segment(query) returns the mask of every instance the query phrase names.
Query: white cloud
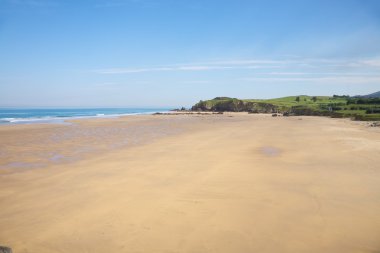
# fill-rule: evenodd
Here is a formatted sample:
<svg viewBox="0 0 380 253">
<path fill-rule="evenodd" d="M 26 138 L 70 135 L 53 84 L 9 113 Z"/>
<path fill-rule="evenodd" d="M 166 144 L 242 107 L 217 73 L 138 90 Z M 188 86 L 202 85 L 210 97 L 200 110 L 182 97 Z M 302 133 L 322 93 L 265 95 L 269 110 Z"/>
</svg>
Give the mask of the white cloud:
<svg viewBox="0 0 380 253">
<path fill-rule="evenodd" d="M 126 74 L 131 73 L 152 72 L 173 71 L 204 71 L 211 70 L 226 69 L 230 69 L 235 67 L 229 66 L 216 66 L 198 65 L 200 66 L 194 65 L 184 65 L 186 66 L 165 67 L 142 68 L 113 68 L 107 69 L 95 70 L 96 73 L 103 74 Z"/>
<path fill-rule="evenodd" d="M 370 66 L 375 67 L 380 67 L 380 59 L 370 59 L 366 60 L 363 60 L 359 62 L 359 63 Z"/>
<path fill-rule="evenodd" d="M 307 75 L 319 75 L 319 78 L 323 78 L 330 75 L 345 76 L 348 78 L 350 76 L 359 76 L 376 75 L 380 67 L 380 59 L 376 58 L 370 59 L 323 59 L 291 58 L 293 59 L 257 59 L 239 60 L 212 61 L 197 63 L 177 64 L 162 66 L 134 68 L 111 68 L 96 70 L 93 72 L 100 74 L 125 74 L 153 72 L 160 72 L 187 71 L 191 72 L 208 71 L 217 71 L 244 70 L 254 72 L 258 69 L 262 70 L 261 74 L 270 75 L 286 75 L 290 76 Z M 358 82 L 357 78 L 354 80 L 354 82 Z M 276 68 L 276 72 L 272 71 Z"/>
<path fill-rule="evenodd" d="M 269 77 L 251 77 L 238 79 L 238 81 L 255 82 L 314 82 L 326 84 L 328 83 L 341 84 L 361 84 L 375 82 L 380 82 L 380 76 L 345 76 L 323 77 L 273 77 L 267 76 Z"/>
<path fill-rule="evenodd" d="M 102 74 L 120 74 L 137 73 L 146 72 L 165 71 L 169 71 L 173 70 L 172 68 L 164 67 L 159 67 L 155 68 L 114 68 L 98 70 L 95 70 L 95 72 Z"/>
<path fill-rule="evenodd" d="M 188 80 L 190 81 L 186 81 L 183 83 L 190 84 L 207 84 L 212 83 L 211 81 L 207 80 Z"/>
</svg>

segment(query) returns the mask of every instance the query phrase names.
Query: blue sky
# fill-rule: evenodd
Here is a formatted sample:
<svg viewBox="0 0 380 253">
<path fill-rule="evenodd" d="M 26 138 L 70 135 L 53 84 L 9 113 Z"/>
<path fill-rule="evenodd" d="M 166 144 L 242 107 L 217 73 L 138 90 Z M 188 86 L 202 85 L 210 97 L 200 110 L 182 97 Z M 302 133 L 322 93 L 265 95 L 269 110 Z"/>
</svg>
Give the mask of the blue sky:
<svg viewBox="0 0 380 253">
<path fill-rule="evenodd" d="M 245 98 L 269 98 L 300 94 L 321 95 L 344 94 L 365 94 L 380 90 L 380 0 L 300 0 L 296 1 L 274 0 L 265 1 L 213 0 L 81 0 L 0 0 L 0 106 L 66 106 L 143 107 L 190 106 L 199 100 L 222 96 Z"/>
</svg>

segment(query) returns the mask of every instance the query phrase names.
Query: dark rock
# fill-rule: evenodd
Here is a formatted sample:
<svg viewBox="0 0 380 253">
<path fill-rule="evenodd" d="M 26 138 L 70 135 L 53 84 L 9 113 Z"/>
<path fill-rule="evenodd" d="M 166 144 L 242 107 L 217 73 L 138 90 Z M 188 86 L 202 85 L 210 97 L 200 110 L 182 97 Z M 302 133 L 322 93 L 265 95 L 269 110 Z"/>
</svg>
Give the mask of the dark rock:
<svg viewBox="0 0 380 253">
<path fill-rule="evenodd" d="M 210 111 L 223 112 L 227 111 L 232 112 L 241 112 L 245 111 L 251 113 L 273 113 L 278 111 L 278 107 L 274 105 L 268 103 L 260 102 L 248 102 L 234 98 L 220 97 L 215 98 L 215 99 L 207 101 L 201 101 L 194 105 L 191 109 L 193 111 Z"/>
<path fill-rule="evenodd" d="M 8 247 L 0 246 L 0 253 L 12 253 L 12 249 Z"/>
<path fill-rule="evenodd" d="M 260 112 L 258 110 L 250 109 L 248 110 L 248 114 L 256 114 Z"/>
</svg>

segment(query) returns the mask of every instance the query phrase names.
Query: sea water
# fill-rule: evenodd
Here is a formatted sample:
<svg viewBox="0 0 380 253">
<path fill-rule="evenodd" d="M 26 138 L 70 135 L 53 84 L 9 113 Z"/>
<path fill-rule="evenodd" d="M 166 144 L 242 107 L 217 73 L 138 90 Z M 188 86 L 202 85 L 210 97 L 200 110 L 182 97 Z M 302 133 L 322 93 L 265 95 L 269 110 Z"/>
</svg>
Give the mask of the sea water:
<svg viewBox="0 0 380 253">
<path fill-rule="evenodd" d="M 165 112 L 171 110 L 168 108 L 35 108 L 31 109 L 21 108 L 0 108 L 0 124 L 18 124 L 41 123 L 63 123 L 67 120 L 71 119 L 88 118 L 92 118 L 115 117 L 127 115 L 144 114 L 150 114 L 158 112 Z"/>
</svg>

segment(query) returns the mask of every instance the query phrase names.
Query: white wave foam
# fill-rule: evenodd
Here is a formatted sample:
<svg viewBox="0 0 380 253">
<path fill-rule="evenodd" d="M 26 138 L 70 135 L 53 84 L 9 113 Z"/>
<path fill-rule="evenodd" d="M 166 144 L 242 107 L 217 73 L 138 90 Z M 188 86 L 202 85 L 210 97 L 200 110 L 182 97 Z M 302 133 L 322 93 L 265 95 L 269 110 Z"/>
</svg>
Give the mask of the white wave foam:
<svg viewBox="0 0 380 253">
<path fill-rule="evenodd" d="M 91 118 L 113 118 L 125 116 L 136 115 L 143 115 L 152 114 L 158 112 L 166 112 L 168 111 L 155 110 L 151 110 L 153 111 L 141 112 L 130 113 L 110 114 L 106 114 L 100 113 L 95 115 L 83 116 L 74 116 L 60 117 L 46 116 L 42 117 L 18 118 L 0 118 L 0 123 L 11 124 L 21 124 L 42 123 L 64 123 L 68 120 L 82 119 Z"/>
<path fill-rule="evenodd" d="M 32 118 L 34 117 L 28 118 L 4 118 L 0 119 L 0 121 L 2 121 L 16 124 L 19 123 L 30 123 L 39 122 L 43 123 L 44 122 L 48 123 L 54 121 L 63 121 L 63 119 L 61 118 L 46 116 L 48 117 L 42 117 Z"/>
</svg>

